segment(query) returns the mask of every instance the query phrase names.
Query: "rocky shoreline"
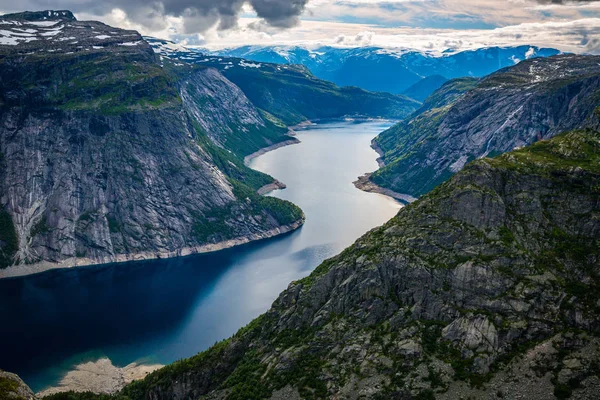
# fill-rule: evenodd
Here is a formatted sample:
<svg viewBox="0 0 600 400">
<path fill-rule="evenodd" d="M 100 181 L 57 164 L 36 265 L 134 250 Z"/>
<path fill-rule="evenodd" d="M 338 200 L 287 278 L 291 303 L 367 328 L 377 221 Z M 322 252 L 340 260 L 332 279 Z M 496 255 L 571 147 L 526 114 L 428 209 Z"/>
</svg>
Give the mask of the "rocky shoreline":
<svg viewBox="0 0 600 400">
<path fill-rule="evenodd" d="M 61 380 L 58 386 L 46 389 L 36 394 L 40 398 L 59 393 L 71 391 L 78 392 L 92 392 L 98 394 L 112 394 L 117 392 L 125 386 L 135 380 L 143 379 L 148 374 L 164 366 L 156 363 L 151 365 L 132 363 L 122 368 L 117 367 L 113 365 L 110 359 L 106 358 L 102 358 L 94 362 L 88 362 L 77 365 L 74 370 L 70 371 Z"/>
<path fill-rule="evenodd" d="M 366 192 L 382 194 L 388 196 L 405 203 L 409 203 L 413 202 L 417 200 L 415 197 L 405 194 L 398 193 L 388 189 L 380 187 L 374 183 L 369 179 L 372 173 L 368 173 L 362 176 L 361 176 L 353 183 L 355 187 Z"/>
<path fill-rule="evenodd" d="M 384 157 L 384 153 L 382 149 L 378 146 L 375 140 L 373 140 L 371 144 L 371 148 L 377 152 L 379 156 L 376 160 L 378 164 L 379 168 L 383 168 L 385 166 Z"/>
<path fill-rule="evenodd" d="M 241 237 L 217 243 L 211 243 L 198 246 L 182 248 L 174 251 L 158 252 L 147 252 L 131 254 L 122 254 L 97 259 L 83 258 L 71 258 L 58 263 L 46 262 L 13 266 L 0 271 L 0 279 L 31 275 L 51 270 L 87 266 L 157 259 L 164 259 L 213 252 L 231 248 L 236 246 L 270 238 L 293 231 L 301 227 L 306 220 L 303 218 L 291 224 L 285 225 L 263 232 L 250 235 L 246 237 Z"/>
<path fill-rule="evenodd" d="M 276 179 L 273 183 L 265 185 L 258 189 L 257 192 L 260 195 L 265 195 L 273 191 L 287 188 L 286 184 L 283 183 L 277 180 Z"/>
</svg>

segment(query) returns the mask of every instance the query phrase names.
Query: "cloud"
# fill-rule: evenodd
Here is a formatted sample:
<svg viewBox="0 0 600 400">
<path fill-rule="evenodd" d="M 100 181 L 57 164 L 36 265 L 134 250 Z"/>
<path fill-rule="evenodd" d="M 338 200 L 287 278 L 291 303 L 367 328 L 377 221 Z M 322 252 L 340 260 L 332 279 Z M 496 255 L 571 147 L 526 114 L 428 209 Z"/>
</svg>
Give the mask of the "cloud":
<svg viewBox="0 0 600 400">
<path fill-rule="evenodd" d="M 217 34 L 214 30 L 208 33 L 212 35 L 208 37 L 204 46 L 213 49 L 246 45 L 264 45 L 303 46 L 314 49 L 323 46 L 346 47 L 359 47 L 370 46 L 388 49 L 410 49 L 438 54 L 448 50 L 461 51 L 494 46 L 518 46 L 529 45 L 555 48 L 567 52 L 600 54 L 600 36 L 600 18 L 588 18 L 570 21 L 531 22 L 490 29 L 441 29 L 402 27 L 380 27 L 368 24 L 354 24 L 320 21 L 303 21 L 301 25 L 284 31 L 277 30 L 267 33 L 251 28 L 257 19 L 246 19 L 241 21 L 238 29 Z"/>
<path fill-rule="evenodd" d="M 138 30 L 144 34 L 216 48 L 249 44 L 322 44 L 352 47 L 371 46 L 411 48 L 438 51 L 442 49 L 465 49 L 481 46 L 532 44 L 558 48 L 565 51 L 599 53 L 600 49 L 597 38 L 600 34 L 600 0 L 575 1 L 561 0 L 18 0 L 0 0 L 0 12 L 48 9 L 71 9 L 79 19 L 96 19 L 111 25 Z"/>
<path fill-rule="evenodd" d="M 534 0 L 537 2 L 541 4 L 549 4 L 562 5 L 583 4 L 596 2 L 600 0 Z"/>
<path fill-rule="evenodd" d="M 161 30 L 167 26 L 167 18 L 181 18 L 183 33 L 202 33 L 215 26 L 220 30 L 225 30 L 235 28 L 246 4 L 268 25 L 280 28 L 288 28 L 297 25 L 308 0 L 100 0 L 57 0 L 53 1 L 43 0 L 23 0 L 15 3 L 11 0 L 0 0 L 0 9 L 4 11 L 42 10 L 50 8 L 57 9 L 68 9 L 76 13 L 83 13 L 96 16 L 106 16 L 111 14 L 115 9 L 122 10 L 132 23 L 141 25 L 149 30 Z"/>
</svg>

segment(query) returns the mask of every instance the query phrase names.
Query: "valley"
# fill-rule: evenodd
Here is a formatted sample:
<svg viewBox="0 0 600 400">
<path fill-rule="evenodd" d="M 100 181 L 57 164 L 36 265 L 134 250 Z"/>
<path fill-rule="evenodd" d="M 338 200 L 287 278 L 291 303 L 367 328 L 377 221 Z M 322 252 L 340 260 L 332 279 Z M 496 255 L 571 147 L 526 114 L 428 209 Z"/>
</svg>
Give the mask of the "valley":
<svg viewBox="0 0 600 400">
<path fill-rule="evenodd" d="M 53 10 L 6 13 L 0 19 L 0 322 L 0 400 L 319 400 L 552 399 L 595 400 L 600 390 L 600 61 L 598 41 L 578 21 L 570 37 L 554 17 L 556 49 L 546 39 L 527 43 L 519 26 L 487 28 L 497 42 L 462 41 L 478 29 L 464 29 L 455 40 L 441 30 L 371 25 L 353 39 L 342 34 L 325 42 L 305 39 L 279 46 L 274 39 L 294 32 L 305 38 L 332 27 L 325 20 L 311 33 L 299 27 L 307 15 L 319 12 L 308 1 L 203 2 L 201 7 L 162 0 L 147 7 L 132 3 L 103 14 L 102 22 L 80 18 L 101 13 L 104 3 L 83 11 Z M 508 2 L 516 10 L 575 13 L 591 5 L 584 2 L 531 6 L 527 2 Z M 382 48 L 368 43 L 386 29 L 394 29 L 396 39 L 412 31 L 415 47 Z M 202 44 L 228 41 L 243 34 L 250 43 L 259 36 L 265 45 L 203 48 Z M 577 42 L 573 54 L 563 42 Z"/>
</svg>

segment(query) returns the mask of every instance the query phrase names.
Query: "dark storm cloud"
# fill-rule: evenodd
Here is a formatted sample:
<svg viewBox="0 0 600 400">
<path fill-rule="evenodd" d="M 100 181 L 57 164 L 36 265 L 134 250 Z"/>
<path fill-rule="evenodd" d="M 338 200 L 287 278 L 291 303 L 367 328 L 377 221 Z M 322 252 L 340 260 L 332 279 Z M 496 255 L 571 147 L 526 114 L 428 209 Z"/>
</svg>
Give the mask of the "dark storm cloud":
<svg viewBox="0 0 600 400">
<path fill-rule="evenodd" d="M 564 5 L 583 4 L 595 2 L 600 1 L 600 0 L 534 0 L 538 3 L 546 5 Z"/>
<path fill-rule="evenodd" d="M 100 16 L 105 15 L 115 8 L 123 9 L 130 19 L 151 29 L 157 29 L 164 25 L 164 16 L 183 17 L 185 33 L 202 32 L 218 23 L 219 29 L 229 29 L 235 27 L 244 2 L 250 4 L 258 16 L 271 26 L 283 28 L 291 27 L 297 24 L 300 16 L 309 0 L 163 0 L 57 0 L 53 1 L 43 0 L 26 0 L 15 3 L 11 0 L 0 0 L 0 9 L 7 11 L 58 9 L 68 9 L 76 13 L 81 12 Z"/>
</svg>

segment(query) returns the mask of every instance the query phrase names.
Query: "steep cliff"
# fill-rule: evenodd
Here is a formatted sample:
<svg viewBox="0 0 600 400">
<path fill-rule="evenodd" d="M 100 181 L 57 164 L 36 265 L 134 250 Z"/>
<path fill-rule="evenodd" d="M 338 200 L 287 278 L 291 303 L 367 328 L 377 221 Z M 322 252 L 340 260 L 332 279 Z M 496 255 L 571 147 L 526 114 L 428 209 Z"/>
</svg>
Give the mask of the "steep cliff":
<svg viewBox="0 0 600 400">
<path fill-rule="evenodd" d="M 276 300 L 271 309 L 233 337 L 192 358 L 172 364 L 127 387 L 118 395 L 131 399 L 262 399 L 334 398 L 339 399 L 454 399 L 461 398 L 594 399 L 600 388 L 600 274 L 600 133 L 593 131 L 574 131 L 495 158 L 476 160 L 443 185 L 400 211 L 397 216 L 380 228 L 372 230 L 338 256 L 324 262 L 309 277 L 293 283 Z"/>
<path fill-rule="evenodd" d="M 594 111 L 600 104 L 600 57 L 590 56 L 563 55 L 524 61 L 513 67 L 498 72 L 478 81 L 471 78 L 450 81 L 433 94 L 414 115 L 383 133 L 374 140 L 374 144 L 382 153 L 385 166 L 371 176 L 371 181 L 380 186 L 416 197 L 426 193 L 461 169 L 468 162 L 481 157 L 498 154 L 548 138 L 566 130 L 588 127 L 598 127 L 600 121 Z"/>
<path fill-rule="evenodd" d="M 79 22 L 69 12 L 47 12 L 5 15 L 0 22 L 0 183 L 2 267 L 15 266 L 0 272 L 0 276 L 33 272 L 49 267 L 77 265 L 169 256 L 212 250 L 274 235 L 298 227 L 303 221 L 302 212 L 290 203 L 256 195 L 255 190 L 274 181 L 270 177 L 248 169 L 230 151 L 244 155 L 272 142 L 267 140 L 273 132 L 240 90 L 215 70 L 178 63 L 161 64 L 151 48 L 137 32 L 121 30 L 96 22 Z M 240 146 L 244 133 L 250 136 L 247 149 Z"/>
<path fill-rule="evenodd" d="M 189 62 L 219 69 L 227 78 L 240 87 L 256 107 L 265 111 L 267 117 L 273 117 L 287 125 L 294 125 L 307 120 L 349 117 L 401 119 L 411 114 L 420 106 L 419 102 L 401 95 L 379 92 L 371 92 L 355 87 L 340 87 L 330 82 L 318 79 L 306 67 L 299 65 L 282 65 L 270 63 L 257 63 L 238 58 L 208 56 L 196 50 L 182 47 L 169 41 L 147 38 L 157 53 L 168 59 Z"/>
</svg>

